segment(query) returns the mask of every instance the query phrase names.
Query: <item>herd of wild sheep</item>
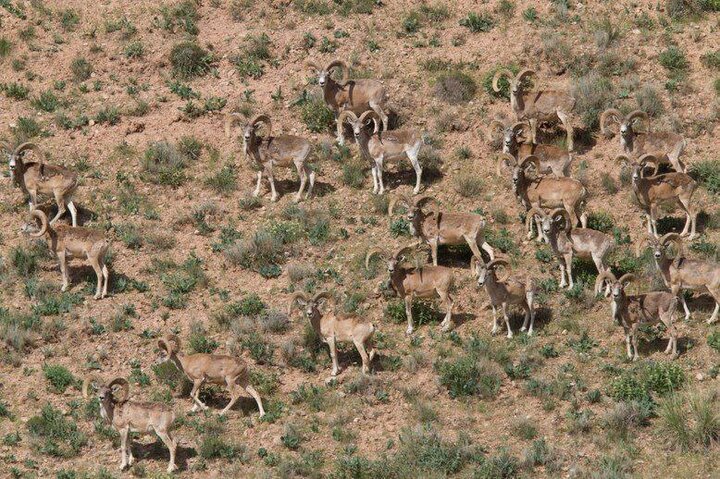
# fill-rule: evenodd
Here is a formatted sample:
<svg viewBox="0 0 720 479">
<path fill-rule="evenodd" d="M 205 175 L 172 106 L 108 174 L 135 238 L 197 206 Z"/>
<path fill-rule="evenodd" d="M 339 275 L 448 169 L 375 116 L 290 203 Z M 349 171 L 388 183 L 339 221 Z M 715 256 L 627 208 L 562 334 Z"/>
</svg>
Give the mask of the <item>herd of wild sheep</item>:
<svg viewBox="0 0 720 479">
<path fill-rule="evenodd" d="M 600 117 L 601 131 L 611 137 L 614 124 L 618 126 L 617 160 L 632 169 L 632 188 L 647 220 L 647 235 L 636 243 L 638 256 L 645 245 L 652 248 L 656 265 L 668 290 L 629 296 L 624 289 L 636 278 L 630 273 L 616 279 L 606 260 L 616 244 L 613 236 L 587 227 L 587 215 L 583 210 L 588 189 L 570 175 L 573 158 L 573 112 L 576 99 L 566 90 L 527 90 L 528 78 L 535 73 L 527 68 L 516 75 L 507 70 L 497 71 L 492 86 L 498 92 L 502 78 L 508 83 L 514 121 L 492 120 L 489 128 L 503 138 L 497 169 L 498 176 L 511 171 L 513 191 L 526 212 L 527 235 L 549 244 L 560 267 L 560 287 L 574 287 L 572 263 L 574 255 L 592 259 L 598 271 L 594 292 L 612 296 L 612 318 L 624 328 L 628 359 L 638 360 L 637 335 L 639 325 L 663 322 L 670 337 L 666 352 L 677 357 L 677 335 L 673 323 L 679 301 L 690 316 L 683 291 L 709 292 L 716 304 L 708 323 L 716 322 L 720 308 L 720 264 L 686 257 L 684 241 L 696 237 L 696 209 L 691 201 L 698 184 L 688 175 L 681 157 L 686 141 L 676 133 L 649 131 L 649 116 L 640 110 L 624 115 L 617 109 L 607 109 Z M 408 335 L 413 333 L 412 303 L 415 298 L 440 298 L 446 315 L 440 326 L 444 332 L 452 328 L 454 269 L 438 264 L 438 246 L 467 244 L 473 252 L 469 267 L 487 293 L 493 312 L 493 335 L 499 331 L 497 308 L 501 308 L 508 337 L 513 337 L 507 309 L 513 305 L 523 309 L 525 318 L 521 331 L 533 332 L 536 286 L 531 276 L 512 272 L 508 260 L 498 257 L 485 239 L 488 224 L 482 215 L 440 210 L 434 198 L 399 195 L 389 202 L 390 215 L 398 204 L 404 205 L 416 242 L 391 253 L 372 247 L 365 259 L 366 269 L 375 255 L 386 257 L 390 288 L 405 302 Z M 96 299 L 106 297 L 109 275 L 105 260 L 110 242 L 101 232 L 77 225 L 77 211 L 73 199 L 78 186 L 78 174 L 66 168 L 46 163 L 41 148 L 30 142 L 7 148 L 12 181 L 27 195 L 33 222 L 23 226 L 22 232 L 34 237 L 45 237 L 60 266 L 63 292 L 69 287 L 68 257 L 86 259 L 97 275 Z M 350 126 L 362 156 L 371 164 L 374 194 L 384 194 L 383 164 L 408 158 L 417 174 L 413 194 L 421 192 L 422 168 L 417 157 L 423 144 L 422 133 L 413 129 L 388 130 L 387 92 L 381 81 L 350 79 L 347 64 L 336 59 L 323 69 L 312 63 L 327 106 L 335 113 L 338 143 L 343 144 L 345 123 Z M 89 376 L 82 387 L 85 398 L 92 388 L 100 401 L 102 417 L 121 433 L 121 469 L 134 463 L 128 440 L 129 432 L 155 432 L 171 451 L 168 471 L 175 470 L 176 441 L 170 432 L 175 415 L 169 406 L 129 400 L 129 382 L 121 376 L 107 383 Z M 262 113 L 242 127 L 243 154 L 259 166 L 255 196 L 260 195 L 263 175 L 268 178 L 273 202 L 278 199 L 273 168 L 295 166 L 301 182 L 295 200 L 311 197 L 316 175 L 307 163 L 313 148 L 306 138 L 288 135 L 272 136 L 271 119 Z M 198 397 L 203 384 L 225 385 L 231 398 L 220 414 L 228 412 L 244 390 L 256 400 L 261 417 L 264 413 L 261 397 L 249 383 L 248 365 L 240 358 L 214 354 L 183 354 L 177 337 L 169 334 L 156 342 L 164 361 L 171 361 L 192 383 L 193 410 L 208 408 Z M 323 292 L 311 297 L 299 292 L 291 297 L 289 311 L 300 305 L 311 324 L 329 346 L 333 377 L 339 373 L 336 342 L 353 342 L 362 359 L 362 372 L 368 374 L 375 352 L 371 341 L 376 327 L 362 318 L 335 313 L 331 294 Z M 682 233 L 657 234 L 658 205 L 674 201 L 687 217 Z M 567 130 L 567 149 L 537 142 L 538 125 L 559 123 Z M 59 210 L 51 221 L 38 207 L 38 195 L 53 196 Z M 430 247 L 432 265 L 420 265 L 410 257 L 424 243 Z M 236 114 L 225 117 L 225 135 L 230 137 Z M 57 224 L 60 217 L 69 209 L 73 225 Z M 339 82 L 330 76 L 336 68 L 342 72 Z M 34 162 L 23 159 L 32 150 Z"/>
</svg>

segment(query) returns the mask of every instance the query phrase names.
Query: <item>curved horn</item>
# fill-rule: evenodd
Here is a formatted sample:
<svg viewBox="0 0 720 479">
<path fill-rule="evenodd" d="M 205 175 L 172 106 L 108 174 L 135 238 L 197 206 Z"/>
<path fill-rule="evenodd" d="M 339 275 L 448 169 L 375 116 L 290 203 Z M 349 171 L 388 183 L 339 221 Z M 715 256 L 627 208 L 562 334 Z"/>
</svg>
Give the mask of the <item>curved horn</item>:
<svg viewBox="0 0 720 479">
<path fill-rule="evenodd" d="M 396 260 L 407 251 L 413 252 L 413 248 L 410 246 L 406 246 L 400 248 L 394 253 L 392 257 Z"/>
<path fill-rule="evenodd" d="M 652 163 L 654 167 L 653 173 L 649 176 L 655 176 L 659 169 L 659 161 L 655 155 L 647 153 L 641 156 L 638 160 L 638 162 L 642 167 L 640 172 L 642 177 L 644 177 L 643 170 L 647 163 Z"/>
<path fill-rule="evenodd" d="M 511 128 L 515 136 L 519 136 L 519 131 L 527 127 L 527 124 L 524 122 L 519 121 L 519 122 L 514 123 Z"/>
<path fill-rule="evenodd" d="M 32 150 L 39 158 L 41 162 L 45 162 L 45 155 L 43 151 L 40 146 L 32 142 L 24 142 L 16 147 L 12 154 L 21 161 L 22 161 L 20 154 L 27 150 Z"/>
<path fill-rule="evenodd" d="M 633 161 L 628 155 L 624 154 L 620 154 L 615 157 L 615 161 L 618 162 L 625 162 L 632 165 Z"/>
<path fill-rule="evenodd" d="M 126 379 L 121 377 L 117 377 L 108 384 L 108 388 L 112 390 L 113 386 L 119 385 L 122 392 L 121 396 L 116 401 L 121 402 L 126 401 L 129 397 L 129 383 Z"/>
<path fill-rule="evenodd" d="M 511 84 L 515 80 L 515 76 L 510 70 L 506 69 L 499 69 L 495 74 L 492 81 L 492 85 L 493 91 L 498 92 L 500 91 L 500 86 L 499 88 L 498 81 L 503 77 L 507 77 Z"/>
<path fill-rule="evenodd" d="M 630 273 L 626 273 L 617 280 L 618 282 L 623 283 L 628 283 L 632 282 L 636 280 L 636 276 L 634 274 Z"/>
<path fill-rule="evenodd" d="M 491 137 L 495 136 L 492 134 L 499 131 L 504 133 L 505 127 L 505 126 L 500 120 L 496 119 L 495 119 L 490 122 L 489 126 L 491 134 L 490 135 Z"/>
<path fill-rule="evenodd" d="M 366 111 L 362 113 L 358 120 L 361 125 L 364 125 L 366 121 L 370 118 L 374 119 L 375 121 L 373 134 L 379 133 L 380 125 L 383 122 L 379 115 L 375 111 L 371 109 Z"/>
<path fill-rule="evenodd" d="M 289 301 L 287 313 L 289 317 L 291 315 L 292 311 L 295 306 L 298 299 L 302 299 L 304 302 L 308 302 L 309 300 L 307 296 L 302 292 L 295 292 L 291 297 Z"/>
<path fill-rule="evenodd" d="M 439 205 L 439 202 L 434 197 L 430 196 L 422 196 L 414 201 L 414 206 L 419 209 L 423 208 L 425 205 L 431 202 L 436 203 L 434 204 Z"/>
<path fill-rule="evenodd" d="M 536 72 L 531 69 L 523 69 L 523 70 L 519 72 L 515 78 L 515 81 L 519 84 L 528 76 L 532 76 L 536 75 Z"/>
<path fill-rule="evenodd" d="M 638 118 L 645 122 L 647 127 L 649 123 L 649 117 L 647 113 L 641 110 L 634 110 L 628 114 L 625 118 L 625 122 L 630 125 L 636 118 Z"/>
<path fill-rule="evenodd" d="M 505 282 L 509 277 L 511 273 L 511 268 L 510 264 L 507 260 L 503 259 L 495 259 L 486 265 L 487 269 L 495 271 L 495 275 L 498 282 Z M 500 278 L 495 267 L 502 266 L 506 268 L 506 274 Z"/>
<path fill-rule="evenodd" d="M 398 203 L 402 203 L 409 208 L 412 206 L 412 200 L 406 195 L 400 195 L 390 199 L 390 203 L 388 205 L 388 216 L 392 216 L 395 207 Z"/>
<path fill-rule="evenodd" d="M 517 160 L 514 156 L 509 153 L 501 153 L 499 156 L 497 165 L 496 166 L 496 175 L 501 177 L 501 172 L 502 166 L 513 166 L 517 165 Z"/>
<path fill-rule="evenodd" d="M 320 71 L 320 67 L 315 63 L 311 61 L 307 61 L 305 64 L 307 67 L 316 71 Z"/>
<path fill-rule="evenodd" d="M 236 119 L 236 118 L 240 118 L 241 120 L 242 116 L 238 113 L 229 113 L 225 115 L 224 128 L 226 138 L 230 138 L 231 134 L 231 130 L 232 124 Z"/>
<path fill-rule="evenodd" d="M 470 269 L 472 274 L 475 274 L 477 265 L 480 260 L 474 255 L 473 254 L 470 260 Z"/>
<path fill-rule="evenodd" d="M 573 227 L 572 223 L 571 218 L 568 212 L 563 208 L 556 208 L 550 212 L 549 216 L 555 221 L 556 216 L 559 215 L 563 217 L 564 223 L 564 229 L 567 233 Z"/>
<path fill-rule="evenodd" d="M 350 118 L 351 122 L 356 122 L 359 120 L 355 113 L 349 110 L 343 110 L 339 115 L 337 119 L 337 121 L 341 124 L 345 122 L 347 118 Z"/>
<path fill-rule="evenodd" d="M 528 162 L 532 163 L 535 167 L 537 173 L 539 174 L 540 170 L 540 162 L 539 158 L 534 155 L 527 155 L 520 163 L 520 168 L 524 170 L 528 165 Z"/>
<path fill-rule="evenodd" d="M 667 246 L 668 243 L 672 243 L 676 245 L 678 249 L 678 251 L 675 257 L 680 257 L 684 256 L 684 246 L 682 237 L 677 233 L 668 233 L 659 238 L 659 243 L 664 246 Z"/>
<path fill-rule="evenodd" d="M 526 228 L 529 232 L 531 227 L 532 222 L 534 219 L 535 215 L 539 216 L 542 218 L 546 217 L 546 216 L 545 212 L 540 209 L 536 207 L 532 207 L 526 214 Z"/>
<path fill-rule="evenodd" d="M 175 352 L 175 353 L 179 351 L 179 341 L 175 335 L 170 334 L 157 340 L 157 345 L 160 349 L 165 351 L 169 355 Z"/>
<path fill-rule="evenodd" d="M 366 271 L 369 267 L 370 259 L 376 254 L 378 254 L 382 256 L 385 254 L 384 251 L 378 248 L 374 248 L 374 249 L 369 250 L 366 255 L 365 262 Z"/>
<path fill-rule="evenodd" d="M 47 231 L 49 226 L 48 219 L 44 212 L 41 210 L 35 209 L 30 212 L 31 216 L 37 219 L 41 222 L 41 229 L 36 233 L 30 233 L 30 236 L 35 237 L 41 237 L 45 235 Z"/>
<path fill-rule="evenodd" d="M 335 301 L 335 297 L 328 291 L 322 291 L 318 293 L 312 298 L 312 302 L 316 302 L 323 298 L 328 299 L 332 301 Z"/>
<path fill-rule="evenodd" d="M 102 380 L 98 377 L 94 375 L 88 375 L 90 376 L 86 376 L 83 382 L 82 389 L 82 394 L 83 398 L 87 399 L 88 397 L 88 388 L 93 384 L 97 382 L 102 383 Z"/>
<path fill-rule="evenodd" d="M 9 142 L 5 141 L 0 141 L 0 147 L 8 152 L 12 152 L 13 150 L 11 147 Z"/>
<path fill-rule="evenodd" d="M 254 127 L 255 127 L 257 123 L 264 123 L 267 131 L 266 133 L 266 137 L 270 138 L 272 130 L 272 124 L 271 120 L 269 116 L 265 114 L 258 114 L 248 123 Z"/>
<path fill-rule="evenodd" d="M 600 126 L 602 134 L 607 135 L 610 133 L 607 129 L 606 124 L 608 119 L 613 119 L 616 123 L 620 123 L 623 116 L 621 112 L 617 109 L 613 108 L 609 108 L 602 113 L 600 117 Z"/>
<path fill-rule="evenodd" d="M 340 85 L 344 85 L 348 82 L 349 78 L 349 69 L 347 65 L 344 61 L 340 60 L 335 60 L 326 66 L 326 71 L 330 72 L 334 67 L 340 67 L 342 71 L 342 77 L 339 83 Z"/>
<path fill-rule="evenodd" d="M 605 280 L 609 280 L 609 282 L 613 283 L 617 282 L 617 279 L 612 272 L 608 269 L 598 274 L 595 283 L 594 290 L 595 294 L 598 294 Z"/>
</svg>

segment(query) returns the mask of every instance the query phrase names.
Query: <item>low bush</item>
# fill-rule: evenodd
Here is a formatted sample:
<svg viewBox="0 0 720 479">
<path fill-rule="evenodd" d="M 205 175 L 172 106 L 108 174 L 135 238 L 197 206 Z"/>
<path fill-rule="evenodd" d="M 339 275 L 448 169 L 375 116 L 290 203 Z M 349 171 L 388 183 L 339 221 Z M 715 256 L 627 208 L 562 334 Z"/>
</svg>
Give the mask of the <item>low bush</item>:
<svg viewBox="0 0 720 479">
<path fill-rule="evenodd" d="M 477 396 L 483 398 L 492 398 L 498 393 L 501 382 L 501 378 L 498 367 L 492 363 L 488 359 L 471 354 L 467 354 L 440 362 L 436 366 L 440 379 L 440 383 L 447 388 L 451 397 L 456 398 L 464 396 Z"/>
<path fill-rule="evenodd" d="M 59 365 L 44 365 L 42 369 L 45 377 L 49 384 L 50 388 L 54 393 L 63 394 L 67 388 L 73 385 L 77 385 L 78 382 L 69 370 L 63 366 Z"/>
<path fill-rule="evenodd" d="M 27 421 L 26 426 L 31 436 L 36 442 L 36 446 L 41 453 L 57 457 L 68 457 L 77 456 L 87 443 L 87 437 L 78 429 L 74 420 L 66 419 L 61 411 L 48 404 L 42 407 L 40 415 L 32 417 Z"/>
<path fill-rule="evenodd" d="M 456 70 L 441 74 L 435 79 L 434 93 L 436 97 L 451 104 L 457 104 L 466 103 L 474 98 L 477 90 L 477 85 L 474 79 L 469 75 L 461 71 Z"/>
<path fill-rule="evenodd" d="M 204 75 L 210 70 L 212 60 L 212 56 L 209 52 L 193 41 L 186 41 L 175 45 L 170 52 L 170 60 L 175 76 L 186 79 Z"/>
</svg>

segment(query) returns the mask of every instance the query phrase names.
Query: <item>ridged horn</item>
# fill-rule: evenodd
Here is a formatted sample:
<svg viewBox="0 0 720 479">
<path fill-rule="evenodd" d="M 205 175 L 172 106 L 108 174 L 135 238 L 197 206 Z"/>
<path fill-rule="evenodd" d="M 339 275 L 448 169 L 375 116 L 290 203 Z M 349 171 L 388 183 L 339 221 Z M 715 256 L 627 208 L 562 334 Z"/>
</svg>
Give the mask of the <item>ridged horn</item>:
<svg viewBox="0 0 720 479">
<path fill-rule="evenodd" d="M 318 302 L 319 300 L 324 298 L 333 301 L 335 300 L 335 297 L 328 291 L 322 291 L 318 293 L 312 298 L 313 303 L 314 302 Z"/>
<path fill-rule="evenodd" d="M 503 259 L 495 259 L 486 265 L 487 269 L 495 272 L 495 276 L 498 282 L 505 282 L 509 277 L 511 273 L 511 268 L 510 264 L 507 260 Z M 505 276 L 498 276 L 497 267 L 502 265 L 506 270 Z"/>
<path fill-rule="evenodd" d="M 492 137 L 496 136 L 495 133 L 499 132 L 503 133 L 505 129 L 505 125 L 499 120 L 497 119 L 493 119 L 489 124 L 490 132 L 490 136 Z"/>
<path fill-rule="evenodd" d="M 378 248 L 373 248 L 366 253 L 365 262 L 365 266 L 367 271 L 369 268 L 369 264 L 372 257 L 376 254 L 383 256 L 385 255 L 384 251 Z"/>
<path fill-rule="evenodd" d="M 632 124 L 633 120 L 637 118 L 639 118 L 646 123 L 647 127 L 649 122 L 649 117 L 647 113 L 641 110 L 635 110 L 631 112 L 625 117 L 625 122 L 628 124 Z"/>
<path fill-rule="evenodd" d="M 498 81 L 503 77 L 507 77 L 511 84 L 515 80 L 515 76 L 510 70 L 506 69 L 499 69 L 495 74 L 492 81 L 492 85 L 493 91 L 498 92 L 500 91 L 500 86 L 499 88 Z"/>
<path fill-rule="evenodd" d="M 398 260 L 401 255 L 402 255 L 407 251 L 413 252 L 413 248 L 409 246 L 405 246 L 398 249 L 393 255 L 393 259 Z"/>
<path fill-rule="evenodd" d="M 309 298 L 302 292 L 295 292 L 291 297 L 288 304 L 287 316 L 291 316 L 292 311 L 296 305 L 298 299 L 302 299 L 306 304 L 309 300 Z"/>
<path fill-rule="evenodd" d="M 643 155 L 638 159 L 638 163 L 641 165 L 640 176 L 644 178 L 644 168 L 648 163 L 652 163 L 654 167 L 652 174 L 649 176 L 655 176 L 659 169 L 659 161 L 655 155 L 649 153 Z"/>
<path fill-rule="evenodd" d="M 226 138 L 230 138 L 231 134 L 231 129 L 233 121 L 237 118 L 242 118 L 242 116 L 238 113 L 227 113 L 225 116 L 224 126 L 224 130 Z"/>
<path fill-rule="evenodd" d="M 515 78 L 515 81 L 519 84 L 528 76 L 535 76 L 536 74 L 535 70 L 529 69 L 523 69 L 523 70 L 519 72 Z"/>
<path fill-rule="evenodd" d="M 83 398 L 88 399 L 88 388 L 92 385 L 96 383 L 101 383 L 102 385 L 102 380 L 98 376 L 94 375 L 89 375 L 84 378 L 82 388 L 82 394 Z"/>
<path fill-rule="evenodd" d="M 34 209 L 30 213 L 31 216 L 39 220 L 41 224 L 40 230 L 36 233 L 30 233 L 30 236 L 35 237 L 41 237 L 45 235 L 48 229 L 49 225 L 48 218 L 42 210 Z"/>
<path fill-rule="evenodd" d="M 379 115 L 375 111 L 371 109 L 366 111 L 362 113 L 358 120 L 361 125 L 365 125 L 365 123 L 370 117 L 375 121 L 373 134 L 380 132 L 380 127 L 382 120 Z"/>
<path fill-rule="evenodd" d="M 563 208 L 556 208 L 549 213 L 550 218 L 555 222 L 558 215 L 562 216 L 564 223 L 563 229 L 567 232 L 569 232 L 573 225 L 571 219 L 570 214 Z"/>
<path fill-rule="evenodd" d="M 684 256 L 684 246 L 682 237 L 677 233 L 668 233 L 659 238 L 659 243 L 664 246 L 667 246 L 668 243 L 674 243 L 678 249 L 678 251 L 674 257 L 675 258 Z"/>
<path fill-rule="evenodd" d="M 121 394 L 120 398 L 117 399 L 118 402 L 122 402 L 126 401 L 129 397 L 129 382 L 125 378 L 121 377 L 117 377 L 108 384 L 108 388 L 112 389 L 115 386 L 120 386 Z"/>
<path fill-rule="evenodd" d="M 630 273 L 626 273 L 617 280 L 618 282 L 623 283 L 628 283 L 632 282 L 636 280 L 636 276 L 634 274 Z"/>
<path fill-rule="evenodd" d="M 437 199 L 431 196 L 423 196 L 414 201 L 414 206 L 419 209 L 420 209 L 424 207 L 426 205 L 431 202 L 436 203 L 434 204 L 439 205 Z"/>
<path fill-rule="evenodd" d="M 597 276 L 595 283 L 594 290 L 595 294 L 598 294 L 605 280 L 610 280 L 608 281 L 612 283 L 617 282 L 617 278 L 614 275 L 610 270 L 605 270 Z"/>
<path fill-rule="evenodd" d="M 512 167 L 517 165 L 517 160 L 514 156 L 509 153 L 500 153 L 496 167 L 496 175 L 501 177 L 502 166 Z"/>
<path fill-rule="evenodd" d="M 163 350 L 170 356 L 173 352 L 177 353 L 179 350 L 179 342 L 177 338 L 174 334 L 169 334 L 163 337 L 162 337 L 157 340 L 157 347 Z"/>
<path fill-rule="evenodd" d="M 623 116 L 620 110 L 613 108 L 609 108 L 602 112 L 600 119 L 600 126 L 602 135 L 607 135 L 610 133 L 607 129 L 607 120 L 612 119 L 619 124 L 622 120 Z"/>
<path fill-rule="evenodd" d="M 396 197 L 391 198 L 388 207 L 388 216 L 392 216 L 395 207 L 398 203 L 402 203 L 409 208 L 412 207 L 413 203 L 411 199 L 406 195 L 403 194 Z"/>
<path fill-rule="evenodd" d="M 532 207 L 526 214 L 526 228 L 529 232 L 530 231 L 532 222 L 534 219 L 535 215 L 539 216 L 542 218 L 546 217 L 546 216 L 545 212 L 540 209 L 536 207 Z"/>
<path fill-rule="evenodd" d="M 349 68 L 345 62 L 341 60 L 335 60 L 326 66 L 326 71 L 330 72 L 333 68 L 340 67 L 342 72 L 342 77 L 339 83 L 340 85 L 344 85 L 348 82 L 349 78 Z"/>
<path fill-rule="evenodd" d="M 343 110 L 339 115 L 337 121 L 341 124 L 345 122 L 347 118 L 350 118 L 351 122 L 357 122 L 358 118 L 355 114 L 355 113 L 349 110 Z"/>
<path fill-rule="evenodd" d="M 630 165 L 634 162 L 633 161 L 628 155 L 624 154 L 620 154 L 615 157 L 615 162 L 625 162 L 629 165 Z"/>
<path fill-rule="evenodd" d="M 272 124 L 271 120 L 269 116 L 265 114 L 258 114 L 248 123 L 254 127 L 255 127 L 257 123 L 264 123 L 266 128 L 266 136 L 268 139 L 271 135 L 272 129 Z"/>
<path fill-rule="evenodd" d="M 527 155 L 520 163 L 520 168 L 524 170 L 528 167 L 528 163 L 532 163 L 535 167 L 537 173 L 539 174 L 540 170 L 540 162 L 539 158 L 534 155 Z"/>
</svg>

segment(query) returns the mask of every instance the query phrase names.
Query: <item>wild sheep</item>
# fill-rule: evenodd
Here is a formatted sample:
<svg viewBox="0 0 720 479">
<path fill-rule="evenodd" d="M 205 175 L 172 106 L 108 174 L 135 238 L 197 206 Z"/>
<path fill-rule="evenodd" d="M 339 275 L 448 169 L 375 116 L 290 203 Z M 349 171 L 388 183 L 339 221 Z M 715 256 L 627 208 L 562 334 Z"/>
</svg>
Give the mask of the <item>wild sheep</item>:
<svg viewBox="0 0 720 479">
<path fill-rule="evenodd" d="M 500 176 L 502 167 L 511 167 L 516 164 L 518 159 L 532 155 L 537 157 L 540 161 L 540 174 L 552 174 L 556 177 L 569 177 L 573 158 L 571 153 L 555 145 L 539 144 L 521 141 L 521 136 L 527 128 L 526 122 L 518 122 L 505 124 L 499 120 L 492 120 L 490 124 L 492 133 L 500 133 L 502 137 L 502 152 L 512 156 L 515 161 L 511 163 L 505 155 L 501 156 L 497 164 L 496 173 Z"/>
</svg>

